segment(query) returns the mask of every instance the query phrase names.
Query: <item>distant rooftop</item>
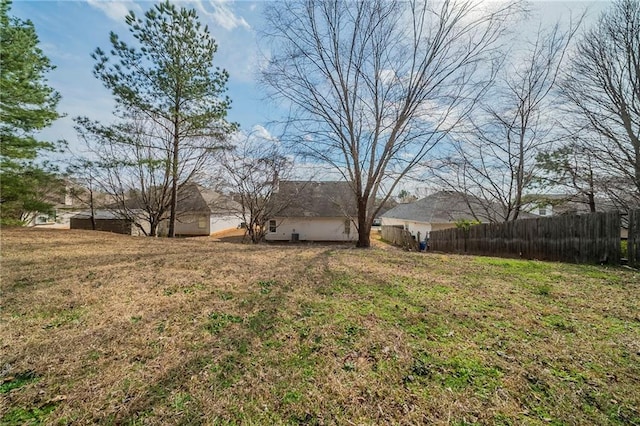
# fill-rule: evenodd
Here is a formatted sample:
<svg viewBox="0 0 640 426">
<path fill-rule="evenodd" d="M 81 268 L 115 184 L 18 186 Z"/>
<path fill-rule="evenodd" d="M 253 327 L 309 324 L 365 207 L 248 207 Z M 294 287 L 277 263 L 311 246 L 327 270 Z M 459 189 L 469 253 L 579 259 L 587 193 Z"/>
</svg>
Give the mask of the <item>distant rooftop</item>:
<svg viewBox="0 0 640 426">
<path fill-rule="evenodd" d="M 470 195 L 454 191 L 440 191 L 414 202 L 405 204 L 400 204 L 383 214 L 382 217 L 431 223 L 449 223 L 461 220 L 475 220 L 476 218 L 482 222 L 490 222 L 504 216 L 502 206 L 482 200 Z M 520 218 L 530 218 L 535 216 L 521 211 Z"/>
</svg>

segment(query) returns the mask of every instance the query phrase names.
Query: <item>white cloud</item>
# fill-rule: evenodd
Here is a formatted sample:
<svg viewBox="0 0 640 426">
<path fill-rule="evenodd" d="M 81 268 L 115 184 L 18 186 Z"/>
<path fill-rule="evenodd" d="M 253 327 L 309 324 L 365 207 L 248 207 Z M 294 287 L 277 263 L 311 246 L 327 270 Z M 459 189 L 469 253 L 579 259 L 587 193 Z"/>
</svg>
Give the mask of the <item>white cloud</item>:
<svg viewBox="0 0 640 426">
<path fill-rule="evenodd" d="M 227 30 L 232 30 L 238 27 L 242 27 L 249 30 L 251 27 L 243 17 L 236 15 L 232 9 L 232 2 L 228 0 L 210 0 L 208 1 L 196 1 L 195 3 L 199 11 L 214 21 L 219 26 Z M 213 10 L 208 10 L 209 7 Z"/>
<path fill-rule="evenodd" d="M 91 6 L 101 11 L 112 20 L 122 23 L 124 23 L 124 19 L 131 9 L 135 12 L 140 12 L 141 8 L 132 1 L 121 1 L 99 0 L 87 0 L 87 3 Z"/>
<path fill-rule="evenodd" d="M 251 135 L 256 138 L 259 139 L 271 141 L 277 141 L 277 137 L 276 139 L 266 128 L 261 125 L 257 124 L 259 125 L 254 125 L 252 129 Z"/>
<path fill-rule="evenodd" d="M 390 69 L 384 69 L 379 72 L 379 76 L 380 80 L 382 83 L 387 85 L 392 83 L 396 78 L 397 80 L 397 75 L 395 71 Z"/>
<path fill-rule="evenodd" d="M 229 141 L 233 145 L 242 149 L 246 146 L 250 146 L 253 144 L 260 144 L 268 141 L 277 145 L 281 144 L 277 137 L 273 136 L 272 133 L 263 126 L 258 123 L 251 128 L 251 131 L 240 130 L 230 135 Z"/>
</svg>

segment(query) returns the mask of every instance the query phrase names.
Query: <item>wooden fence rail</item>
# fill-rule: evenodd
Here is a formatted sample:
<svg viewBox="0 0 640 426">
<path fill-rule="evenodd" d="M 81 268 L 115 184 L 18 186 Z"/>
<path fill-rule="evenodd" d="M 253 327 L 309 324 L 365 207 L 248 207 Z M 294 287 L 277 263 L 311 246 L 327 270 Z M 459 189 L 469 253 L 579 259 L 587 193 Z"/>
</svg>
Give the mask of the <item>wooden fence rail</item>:
<svg viewBox="0 0 640 426">
<path fill-rule="evenodd" d="M 405 248 L 407 250 L 412 250 L 417 251 L 419 247 L 419 243 L 414 239 L 409 231 L 402 228 L 403 227 L 389 226 L 382 226 L 381 229 L 382 238 L 387 241 L 397 246 Z"/>
<path fill-rule="evenodd" d="M 455 228 L 431 232 L 429 240 L 430 249 L 437 251 L 474 254 L 581 263 L 600 263 L 619 264 L 621 255 L 620 237 L 621 221 L 618 212 L 607 212 L 584 215 L 562 216 L 521 220 L 498 224 L 483 224 L 472 226 L 469 230 Z M 637 251 L 637 242 L 632 248 Z"/>
<path fill-rule="evenodd" d="M 627 257 L 629 266 L 640 268 L 640 209 L 636 209 L 634 210 L 630 210 L 628 216 L 628 228 L 627 251 Z"/>
</svg>

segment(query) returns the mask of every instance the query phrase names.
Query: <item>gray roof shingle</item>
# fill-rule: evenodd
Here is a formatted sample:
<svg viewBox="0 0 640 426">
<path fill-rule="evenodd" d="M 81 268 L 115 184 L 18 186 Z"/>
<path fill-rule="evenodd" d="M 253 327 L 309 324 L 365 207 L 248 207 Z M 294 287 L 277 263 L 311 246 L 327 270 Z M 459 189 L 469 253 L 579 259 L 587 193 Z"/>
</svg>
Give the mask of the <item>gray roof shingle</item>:
<svg viewBox="0 0 640 426">
<path fill-rule="evenodd" d="M 287 206 L 277 215 L 285 217 L 351 217 L 356 216 L 357 212 L 355 198 L 349 182 L 325 181 L 312 182 L 306 181 L 281 181 L 274 202 Z"/>
<path fill-rule="evenodd" d="M 417 201 L 405 204 L 401 204 L 384 213 L 382 217 L 416 221 L 430 223 L 448 223 L 455 222 L 459 220 L 475 220 L 472 210 L 481 222 L 490 222 L 489 214 L 494 217 L 499 217 L 501 207 L 496 204 L 489 207 L 495 211 L 487 213 L 486 211 L 488 204 L 487 202 L 482 203 L 477 199 L 472 196 L 466 195 L 462 193 L 453 191 L 440 191 Z M 522 211 L 521 218 L 532 217 L 532 215 L 526 214 Z"/>
</svg>

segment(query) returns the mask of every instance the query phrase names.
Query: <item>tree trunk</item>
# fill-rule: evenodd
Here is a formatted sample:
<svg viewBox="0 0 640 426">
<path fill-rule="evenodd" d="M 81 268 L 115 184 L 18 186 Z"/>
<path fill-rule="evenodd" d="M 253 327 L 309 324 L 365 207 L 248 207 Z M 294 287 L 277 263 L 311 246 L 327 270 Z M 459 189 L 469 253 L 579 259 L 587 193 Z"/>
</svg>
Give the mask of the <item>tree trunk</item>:
<svg viewBox="0 0 640 426">
<path fill-rule="evenodd" d="M 358 239 L 356 247 L 361 248 L 370 248 L 370 235 L 371 227 L 367 217 L 367 200 L 359 197 L 358 204 Z"/>
<path fill-rule="evenodd" d="M 179 145 L 178 126 L 175 122 L 174 131 L 173 149 L 172 166 L 172 179 L 171 200 L 169 224 L 168 235 L 169 238 L 175 238 L 175 228 L 177 205 L 178 176 L 178 163 L 179 157 L 178 153 Z"/>
<path fill-rule="evenodd" d="M 97 226 L 96 224 L 95 213 L 95 208 L 93 195 L 93 191 L 91 189 L 89 193 L 90 195 L 90 203 L 89 201 L 91 217 L 90 215 L 92 230 L 96 231 Z"/>
<path fill-rule="evenodd" d="M 591 193 L 588 193 L 588 202 L 591 214 L 592 213 L 596 212 L 596 209 L 595 196 L 593 192 L 589 192 Z"/>
<path fill-rule="evenodd" d="M 171 200 L 170 213 L 168 233 L 167 237 L 171 238 L 175 237 L 175 227 L 177 204 L 177 180 L 174 176 L 172 182 L 172 189 Z"/>
</svg>

